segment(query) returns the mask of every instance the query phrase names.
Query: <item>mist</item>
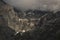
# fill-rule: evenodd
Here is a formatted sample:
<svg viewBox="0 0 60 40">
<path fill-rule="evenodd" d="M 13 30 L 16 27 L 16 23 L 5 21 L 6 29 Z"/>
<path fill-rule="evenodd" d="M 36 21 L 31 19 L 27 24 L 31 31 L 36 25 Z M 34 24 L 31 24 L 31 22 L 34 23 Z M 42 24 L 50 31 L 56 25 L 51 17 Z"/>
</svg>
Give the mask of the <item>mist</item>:
<svg viewBox="0 0 60 40">
<path fill-rule="evenodd" d="M 39 10 L 43 10 L 56 11 L 60 11 L 60 0 L 3 0 L 3 1 L 12 6 L 19 10 L 21 9 L 22 10 L 26 10 L 30 9 L 35 10 L 35 9 Z"/>
</svg>

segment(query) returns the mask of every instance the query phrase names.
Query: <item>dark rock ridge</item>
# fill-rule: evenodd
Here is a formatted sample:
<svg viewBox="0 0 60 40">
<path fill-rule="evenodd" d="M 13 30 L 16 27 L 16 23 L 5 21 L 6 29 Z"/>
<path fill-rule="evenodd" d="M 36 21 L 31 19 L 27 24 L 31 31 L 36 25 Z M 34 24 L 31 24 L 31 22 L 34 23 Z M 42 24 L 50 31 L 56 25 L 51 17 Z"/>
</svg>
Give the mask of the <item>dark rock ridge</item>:
<svg viewBox="0 0 60 40">
<path fill-rule="evenodd" d="M 36 25 L 34 30 L 23 33 L 22 34 L 21 36 L 21 32 L 14 36 L 14 39 L 17 40 L 60 40 L 60 16 L 59 18 L 60 13 L 58 12 L 56 13 L 52 13 L 43 15 L 40 20 L 38 24 Z M 19 37 L 19 35 L 20 35 L 20 36 Z"/>
</svg>

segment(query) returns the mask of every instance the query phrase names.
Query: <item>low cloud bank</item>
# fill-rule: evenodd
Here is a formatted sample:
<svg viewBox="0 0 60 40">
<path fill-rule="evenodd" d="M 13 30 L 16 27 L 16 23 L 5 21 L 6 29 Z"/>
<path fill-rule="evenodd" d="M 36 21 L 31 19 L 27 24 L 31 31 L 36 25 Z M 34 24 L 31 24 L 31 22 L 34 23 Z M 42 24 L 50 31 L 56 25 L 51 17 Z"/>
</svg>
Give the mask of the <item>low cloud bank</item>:
<svg viewBox="0 0 60 40">
<path fill-rule="evenodd" d="M 45 10 L 56 11 L 60 11 L 60 0 L 3 0 L 8 4 L 9 4 L 18 9 L 25 10 L 31 9 L 36 10 L 34 9 L 41 10 Z"/>
</svg>

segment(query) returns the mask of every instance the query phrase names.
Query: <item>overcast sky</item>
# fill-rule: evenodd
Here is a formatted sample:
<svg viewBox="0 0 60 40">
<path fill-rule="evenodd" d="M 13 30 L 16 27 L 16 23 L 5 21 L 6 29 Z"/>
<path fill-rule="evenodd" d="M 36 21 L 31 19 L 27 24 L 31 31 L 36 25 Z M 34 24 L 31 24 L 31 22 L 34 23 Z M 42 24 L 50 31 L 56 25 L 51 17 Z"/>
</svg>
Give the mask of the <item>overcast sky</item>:
<svg viewBox="0 0 60 40">
<path fill-rule="evenodd" d="M 60 10 L 60 0 L 3 0 L 10 5 L 11 5 L 17 8 L 18 9 L 26 9 L 24 10 L 29 9 L 39 9 L 40 8 L 42 10 Z"/>
</svg>

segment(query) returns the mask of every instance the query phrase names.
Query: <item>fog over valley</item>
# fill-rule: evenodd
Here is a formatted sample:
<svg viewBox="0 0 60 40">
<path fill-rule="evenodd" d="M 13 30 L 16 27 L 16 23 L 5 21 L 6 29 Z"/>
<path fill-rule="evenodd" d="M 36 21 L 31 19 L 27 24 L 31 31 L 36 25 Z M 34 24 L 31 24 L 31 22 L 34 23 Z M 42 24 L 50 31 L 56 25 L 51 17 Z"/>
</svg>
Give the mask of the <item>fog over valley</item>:
<svg viewBox="0 0 60 40">
<path fill-rule="evenodd" d="M 5 0 L 3 1 L 10 5 L 14 6 L 15 8 L 25 10 L 32 9 L 35 10 L 33 9 L 45 10 L 56 11 L 60 10 L 60 0 Z"/>
</svg>

